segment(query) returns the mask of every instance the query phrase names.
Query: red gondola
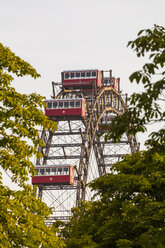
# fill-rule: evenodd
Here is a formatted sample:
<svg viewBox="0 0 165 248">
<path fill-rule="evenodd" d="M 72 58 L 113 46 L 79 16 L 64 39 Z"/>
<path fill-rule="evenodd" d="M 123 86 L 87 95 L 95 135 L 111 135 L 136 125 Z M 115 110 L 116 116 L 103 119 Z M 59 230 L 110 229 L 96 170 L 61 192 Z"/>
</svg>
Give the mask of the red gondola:
<svg viewBox="0 0 165 248">
<path fill-rule="evenodd" d="M 62 84 L 65 89 L 78 88 L 83 88 L 83 90 L 93 90 L 96 88 L 101 88 L 102 79 L 102 75 L 101 71 L 96 69 L 97 70 L 85 70 L 67 71 L 63 71 L 62 74 Z"/>
<path fill-rule="evenodd" d="M 74 98 L 72 99 L 58 99 L 46 100 L 47 107 L 45 109 L 45 115 L 50 117 L 52 119 L 57 121 L 64 120 L 72 120 L 85 119 L 86 117 L 86 103 L 84 98 Z"/>
<path fill-rule="evenodd" d="M 42 184 L 46 185 L 55 184 L 61 184 L 74 185 L 74 170 L 72 165 L 53 166 L 46 165 L 42 165 L 44 166 L 36 166 L 35 169 L 37 171 L 38 175 L 34 175 L 32 178 L 32 184 L 35 185 Z"/>
<path fill-rule="evenodd" d="M 108 78 L 104 78 L 103 83 L 104 87 L 109 86 L 111 86 L 117 91 L 121 90 L 119 88 L 119 80 L 118 79 L 114 77 L 110 78 L 106 77 Z"/>
</svg>

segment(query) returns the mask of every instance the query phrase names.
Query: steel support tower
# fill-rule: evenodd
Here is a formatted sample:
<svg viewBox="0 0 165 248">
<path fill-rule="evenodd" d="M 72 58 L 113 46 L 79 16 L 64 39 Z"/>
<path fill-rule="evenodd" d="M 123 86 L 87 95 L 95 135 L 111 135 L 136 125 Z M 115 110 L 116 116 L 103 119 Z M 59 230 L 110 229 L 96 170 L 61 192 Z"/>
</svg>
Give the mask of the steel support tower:
<svg viewBox="0 0 165 248">
<path fill-rule="evenodd" d="M 98 136 L 100 133 L 100 124 L 104 121 L 110 121 L 116 116 L 120 115 L 126 111 L 127 107 L 126 100 L 126 96 L 117 91 L 111 86 L 106 86 L 101 89 L 96 89 L 92 92 L 88 93 L 82 89 L 70 90 L 66 90 L 61 87 L 61 84 L 52 82 L 53 96 L 51 97 L 55 99 L 76 98 L 84 97 L 87 104 L 87 118 L 84 120 L 72 120 L 72 116 L 69 121 L 64 118 L 58 122 L 58 129 L 53 133 L 49 131 L 45 130 L 42 131 L 41 138 L 45 143 L 45 147 L 40 148 L 43 158 L 37 160 L 36 165 L 62 165 L 71 164 L 74 166 L 75 180 L 75 185 L 52 185 L 46 186 L 42 184 L 38 185 L 38 194 L 40 198 L 47 203 L 47 205 L 53 209 L 53 213 L 48 222 L 51 223 L 57 219 L 67 221 L 71 215 L 71 208 L 77 206 L 79 200 L 90 200 L 93 194 L 88 187 L 87 184 L 91 181 L 111 171 L 111 168 L 114 163 L 121 160 L 124 155 L 133 153 L 139 150 L 139 144 L 136 140 L 136 137 L 124 135 L 119 143 L 115 143 L 111 140 L 105 142 L 104 135 L 100 138 Z M 112 73 L 110 70 L 110 76 Z"/>
</svg>

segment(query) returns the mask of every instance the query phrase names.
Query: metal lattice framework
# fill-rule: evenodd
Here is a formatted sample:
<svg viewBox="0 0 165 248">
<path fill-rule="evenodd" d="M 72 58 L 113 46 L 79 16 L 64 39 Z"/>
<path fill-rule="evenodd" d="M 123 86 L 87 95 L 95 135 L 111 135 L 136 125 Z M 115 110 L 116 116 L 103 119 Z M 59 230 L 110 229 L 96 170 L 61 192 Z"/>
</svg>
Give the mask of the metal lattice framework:
<svg viewBox="0 0 165 248">
<path fill-rule="evenodd" d="M 109 121 L 110 123 L 115 116 L 120 115 L 126 111 L 126 103 L 125 96 L 116 91 L 113 87 L 109 86 L 105 87 L 100 90 L 95 90 L 93 94 L 88 94 L 82 90 L 66 90 L 62 89 L 55 97 L 55 90 L 60 87 L 53 83 L 53 98 L 57 99 L 85 97 L 87 104 L 87 118 L 84 120 L 66 120 L 64 119 L 58 122 L 58 129 L 53 133 L 49 131 L 43 131 L 41 137 L 46 145 L 40 149 L 41 153 L 43 154 L 43 158 L 37 160 L 36 165 L 62 165 L 70 164 L 74 165 L 75 179 L 75 186 L 69 185 L 38 185 L 39 197 L 43 199 L 49 207 L 53 207 L 54 211 L 48 222 L 52 222 L 56 219 L 67 221 L 71 215 L 71 208 L 77 205 L 79 200 L 90 200 L 92 196 L 92 193 L 88 187 L 86 187 L 87 183 L 98 177 L 110 172 L 112 166 L 115 162 L 120 161 L 123 156 L 128 153 L 133 153 L 139 149 L 139 145 L 136 140 L 136 137 L 124 135 L 120 143 L 114 143 L 112 140 L 105 142 L 104 135 L 99 139 L 97 135 L 101 132 L 99 127 L 103 120 Z"/>
</svg>

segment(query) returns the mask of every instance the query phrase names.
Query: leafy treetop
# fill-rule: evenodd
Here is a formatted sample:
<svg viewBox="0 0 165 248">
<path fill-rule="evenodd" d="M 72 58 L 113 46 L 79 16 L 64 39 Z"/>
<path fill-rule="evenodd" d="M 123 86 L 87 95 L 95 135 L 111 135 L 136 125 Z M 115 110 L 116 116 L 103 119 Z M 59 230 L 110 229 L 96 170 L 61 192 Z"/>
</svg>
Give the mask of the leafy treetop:
<svg viewBox="0 0 165 248">
<path fill-rule="evenodd" d="M 21 190 L 15 191 L 4 185 L 3 186 L 1 172 L 0 176 L 0 247 L 5 248 L 21 247 L 32 248 L 53 248 L 55 247 L 60 248 L 64 247 L 64 242 L 56 235 L 57 229 L 51 226 L 46 226 L 45 220 L 51 213 L 51 209 L 48 208 L 46 204 L 36 197 L 36 189 L 27 184 L 30 175 L 32 175 L 34 171 L 34 166 L 30 159 L 33 155 L 38 156 L 42 156 L 38 152 L 38 147 L 43 144 L 35 127 L 38 126 L 42 128 L 54 130 L 56 128 L 56 124 L 48 119 L 44 114 L 41 108 L 45 106 L 43 97 L 35 93 L 28 95 L 16 92 L 15 88 L 10 85 L 13 80 L 12 73 L 21 77 L 25 75 L 29 75 L 34 78 L 36 78 L 40 76 L 32 66 L 14 54 L 10 49 L 5 47 L 0 42 L 0 164 L 1 168 L 11 175 L 11 179 L 20 186 L 22 187 Z"/>
<path fill-rule="evenodd" d="M 34 78 L 40 77 L 40 73 L 39 75 L 34 68 L 28 63 L 23 60 L 19 57 L 14 54 L 9 48 L 5 47 L 0 43 L 0 70 L 5 70 L 9 72 L 12 72 L 18 76 L 30 75 L 31 76 Z M 8 81 L 9 83 L 11 82 L 9 81 Z"/>
<path fill-rule="evenodd" d="M 122 134 L 126 132 L 134 135 L 138 132 L 146 132 L 146 124 L 150 124 L 156 122 L 163 122 L 165 119 L 165 111 L 161 107 L 164 103 L 165 99 L 164 98 L 163 92 L 165 88 L 165 72 L 163 69 L 165 62 L 165 30 L 163 26 L 154 25 L 154 28 L 152 29 L 141 30 L 138 34 L 139 37 L 133 41 L 130 41 L 128 44 L 136 53 L 138 57 L 144 56 L 147 54 L 149 57 L 150 62 L 145 64 L 142 69 L 133 73 L 130 77 L 130 81 L 139 84 L 140 82 L 144 85 L 145 91 L 141 93 L 135 93 L 130 97 L 129 102 L 130 107 L 127 110 L 122 116 L 119 116 L 113 120 L 110 131 L 106 137 L 106 140 L 111 138 L 116 141 L 120 140 Z M 164 130 L 160 130 L 160 132 L 155 132 L 150 136 L 158 140 L 162 140 L 165 136 Z"/>
</svg>

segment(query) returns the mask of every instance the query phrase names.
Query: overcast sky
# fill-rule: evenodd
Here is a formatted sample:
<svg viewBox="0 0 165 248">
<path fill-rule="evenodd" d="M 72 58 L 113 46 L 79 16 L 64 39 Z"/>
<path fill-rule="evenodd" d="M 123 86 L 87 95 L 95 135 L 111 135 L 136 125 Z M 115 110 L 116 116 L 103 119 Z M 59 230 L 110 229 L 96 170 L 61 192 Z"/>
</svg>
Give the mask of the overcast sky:
<svg viewBox="0 0 165 248">
<path fill-rule="evenodd" d="M 132 71 L 138 70 L 144 61 L 137 58 L 135 54 L 131 49 L 126 47 L 129 40 L 134 40 L 141 29 L 150 28 L 155 24 L 165 26 L 165 0 L 65 0 L 0 0 L 0 26 L 1 42 L 23 59 L 30 63 L 41 74 L 41 78 L 34 81 L 28 77 L 22 79 L 18 79 L 14 82 L 14 86 L 22 93 L 27 93 L 36 92 L 49 98 L 52 93 L 51 81 L 59 82 L 61 79 L 61 71 L 69 69 L 101 69 L 105 70 L 112 69 L 113 76 L 120 77 L 121 81 L 121 89 L 129 94 L 140 89 L 130 83 L 128 78 Z"/>
</svg>

